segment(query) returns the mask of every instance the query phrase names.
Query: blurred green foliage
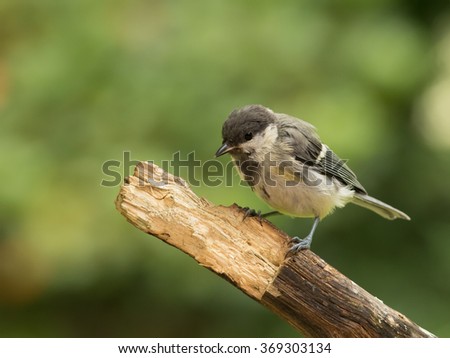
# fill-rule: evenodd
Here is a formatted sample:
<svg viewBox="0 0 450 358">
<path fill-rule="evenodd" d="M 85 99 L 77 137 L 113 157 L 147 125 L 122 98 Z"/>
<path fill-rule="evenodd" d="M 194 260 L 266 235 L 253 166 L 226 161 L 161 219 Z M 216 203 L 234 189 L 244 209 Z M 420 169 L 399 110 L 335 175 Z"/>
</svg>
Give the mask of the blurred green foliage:
<svg viewBox="0 0 450 358">
<path fill-rule="evenodd" d="M 254 102 L 313 122 L 324 140 L 343 158 L 351 158 L 350 165 L 370 193 L 410 214 L 412 222 L 388 222 L 367 211 L 351 206 L 337 212 L 320 224 L 312 249 L 364 288 L 437 335 L 450 337 L 450 181 L 450 10 L 446 1 L 367 0 L 323 1 L 236 1 L 0 0 L 0 174 L 3 179 L 0 189 L 0 337 L 119 337 L 296 336 L 296 332 L 283 321 L 175 249 L 135 229 L 115 210 L 114 203 L 119 187 L 101 187 L 103 162 L 123 159 L 123 151 L 130 151 L 133 160 L 168 160 L 179 150 L 183 158 L 193 150 L 201 161 L 210 160 L 221 141 L 221 124 L 232 109 Z M 218 204 L 237 203 L 263 210 L 268 209 L 247 187 L 194 187 L 195 192 Z M 290 234 L 302 235 L 310 229 L 311 221 L 281 217 L 272 220 Z"/>
</svg>

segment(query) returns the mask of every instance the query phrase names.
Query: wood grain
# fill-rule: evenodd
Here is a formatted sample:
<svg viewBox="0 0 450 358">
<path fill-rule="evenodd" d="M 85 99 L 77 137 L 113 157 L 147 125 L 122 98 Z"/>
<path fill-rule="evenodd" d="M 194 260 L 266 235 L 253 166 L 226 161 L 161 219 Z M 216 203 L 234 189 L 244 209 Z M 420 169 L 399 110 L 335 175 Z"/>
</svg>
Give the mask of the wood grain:
<svg viewBox="0 0 450 358">
<path fill-rule="evenodd" d="M 200 264 L 227 280 L 251 297 L 278 314 L 305 336 L 316 337 L 430 337 L 434 336 L 357 285 L 321 259 L 310 250 L 302 251 L 293 257 L 285 258 L 290 238 L 266 220 L 259 221 L 256 217 L 243 220 L 244 211 L 236 205 L 228 207 L 216 206 L 194 194 L 185 181 L 166 172 L 150 162 L 140 162 L 136 167 L 134 175 L 127 178 L 116 199 L 116 208 L 135 227 L 158 238 L 190 255 Z"/>
</svg>

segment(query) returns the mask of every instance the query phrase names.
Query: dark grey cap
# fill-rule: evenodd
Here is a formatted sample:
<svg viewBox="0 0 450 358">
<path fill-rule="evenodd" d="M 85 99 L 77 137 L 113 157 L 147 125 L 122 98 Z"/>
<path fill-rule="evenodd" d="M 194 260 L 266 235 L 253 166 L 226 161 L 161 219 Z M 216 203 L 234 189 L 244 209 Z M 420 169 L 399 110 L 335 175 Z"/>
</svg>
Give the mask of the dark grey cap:
<svg viewBox="0 0 450 358">
<path fill-rule="evenodd" d="M 242 108 L 234 110 L 229 116 L 222 128 L 222 134 L 223 142 L 232 145 L 237 145 L 246 141 L 249 135 L 253 136 L 265 130 L 267 126 L 274 122 L 276 118 L 275 114 L 269 109 L 261 105 L 254 104 L 256 105 L 248 105 Z"/>
</svg>

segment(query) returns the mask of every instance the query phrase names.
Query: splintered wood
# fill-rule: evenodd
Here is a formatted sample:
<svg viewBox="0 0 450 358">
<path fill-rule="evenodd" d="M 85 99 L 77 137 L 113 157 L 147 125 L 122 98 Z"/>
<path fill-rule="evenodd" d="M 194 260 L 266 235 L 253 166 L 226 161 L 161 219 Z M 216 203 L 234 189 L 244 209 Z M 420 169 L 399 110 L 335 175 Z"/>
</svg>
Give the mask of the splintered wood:
<svg viewBox="0 0 450 358">
<path fill-rule="evenodd" d="M 200 264 L 226 279 L 248 295 L 278 314 L 306 336 L 317 337 L 435 337 L 400 313 L 390 308 L 329 265 L 309 250 L 302 251 L 292 257 L 285 258 L 290 238 L 267 221 L 253 217 L 244 219 L 244 211 L 236 205 L 228 207 L 216 206 L 194 194 L 185 181 L 166 172 L 150 162 L 140 162 L 135 169 L 134 176 L 127 177 L 116 200 L 116 207 L 135 227 L 158 238 L 190 255 Z"/>
</svg>

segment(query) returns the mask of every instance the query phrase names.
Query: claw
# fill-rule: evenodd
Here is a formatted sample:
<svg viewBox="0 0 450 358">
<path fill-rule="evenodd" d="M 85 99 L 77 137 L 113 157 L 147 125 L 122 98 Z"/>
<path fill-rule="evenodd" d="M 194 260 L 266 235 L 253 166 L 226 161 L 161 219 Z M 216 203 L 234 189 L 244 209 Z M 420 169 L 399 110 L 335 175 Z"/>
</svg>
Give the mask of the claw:
<svg viewBox="0 0 450 358">
<path fill-rule="evenodd" d="M 298 253 L 299 251 L 309 249 L 312 241 L 312 236 L 308 235 L 305 239 L 301 239 L 298 237 L 293 237 L 290 241 L 291 244 L 293 244 L 287 252 L 285 257 Z"/>
<path fill-rule="evenodd" d="M 313 224 L 312 228 L 310 232 L 305 238 L 301 239 L 300 238 L 296 236 L 292 238 L 291 237 L 290 244 L 293 244 L 289 249 L 286 254 L 286 257 L 293 255 L 297 253 L 302 250 L 310 249 L 311 244 L 314 232 L 319 222 L 319 217 L 316 217 Z"/>
<path fill-rule="evenodd" d="M 297 244 L 301 242 L 303 240 L 296 236 L 294 237 L 292 237 L 289 241 L 290 244 Z"/>
<path fill-rule="evenodd" d="M 243 210 L 244 210 L 244 214 L 243 221 L 248 217 L 257 217 L 261 225 L 262 225 L 262 221 L 263 217 L 260 210 L 257 211 L 248 207 L 244 207 Z"/>
</svg>

